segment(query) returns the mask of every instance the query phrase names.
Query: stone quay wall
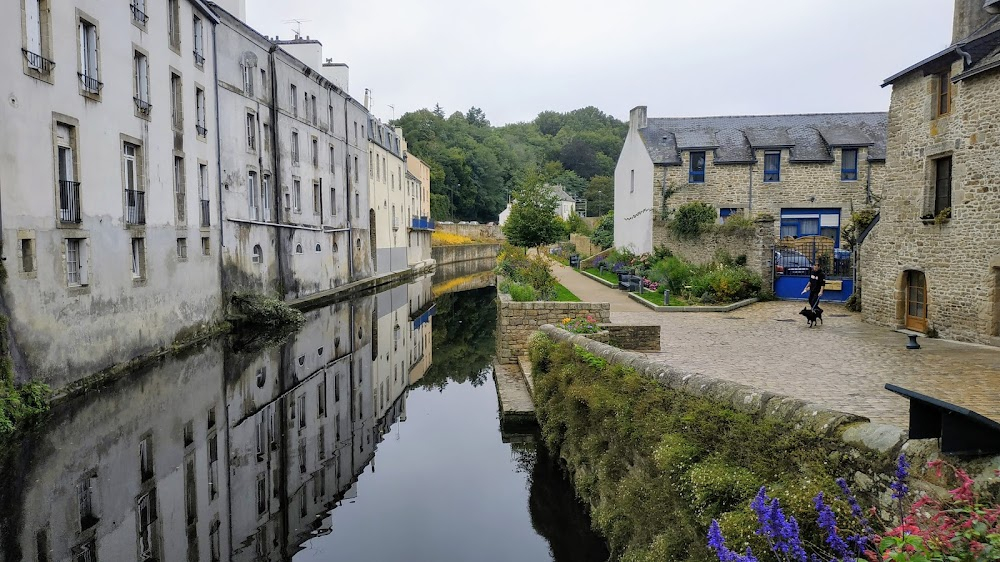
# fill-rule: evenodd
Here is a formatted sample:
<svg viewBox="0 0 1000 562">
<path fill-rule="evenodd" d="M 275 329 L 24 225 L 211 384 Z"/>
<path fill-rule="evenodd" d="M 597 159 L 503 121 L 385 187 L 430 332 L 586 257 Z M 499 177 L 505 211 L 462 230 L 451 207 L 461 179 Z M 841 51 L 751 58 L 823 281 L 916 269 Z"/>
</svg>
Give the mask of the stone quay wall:
<svg viewBox="0 0 1000 562">
<path fill-rule="evenodd" d="M 653 245 L 666 247 L 679 257 L 689 262 L 704 265 L 713 261 L 717 252 L 721 250 L 735 257 L 742 255 L 747 256 L 747 268 L 761 276 L 765 287 L 770 287 L 773 281 L 773 257 L 772 248 L 776 241 L 774 219 L 765 218 L 756 220 L 754 229 L 750 232 L 742 231 L 729 232 L 718 226 L 696 238 L 688 239 L 679 238 L 669 229 L 666 222 L 654 220 L 653 235 Z"/>
<path fill-rule="evenodd" d="M 445 223 L 437 222 L 435 225 L 435 231 L 449 233 L 468 237 L 474 240 L 506 240 L 499 225 L 458 224 L 456 223 Z"/>
<path fill-rule="evenodd" d="M 519 357 L 527 355 L 527 340 L 529 335 L 545 324 L 560 325 L 564 318 L 573 318 L 591 315 L 600 323 L 610 323 L 610 303 L 567 302 L 515 302 L 508 294 L 498 293 L 497 359 L 500 364 L 516 364 Z"/>
<path fill-rule="evenodd" d="M 880 212 L 880 220 L 860 247 L 863 313 L 866 321 L 889 327 L 905 326 L 908 277 L 923 274 L 926 281 L 926 325 L 943 338 L 1000 346 L 1000 189 L 1000 168 L 996 164 L 1000 155 L 1000 138 L 993 124 L 1000 121 L 1000 74 L 992 72 L 959 81 L 951 85 L 952 105 L 950 113 L 936 116 L 934 105 L 937 77 L 915 73 L 894 82 L 888 121 L 888 171 Z M 934 215 L 936 160 L 951 157 L 951 218 L 941 224 L 921 218 Z M 962 61 L 956 61 L 951 70 L 953 77 L 963 70 Z"/>
<path fill-rule="evenodd" d="M 570 242 L 575 245 L 577 253 L 583 258 L 589 258 L 603 251 L 599 246 L 592 244 L 590 237 L 572 232 L 570 235 Z"/>
<path fill-rule="evenodd" d="M 467 244 L 464 245 L 432 246 L 432 257 L 438 266 L 455 263 L 477 260 L 496 259 L 500 251 L 500 244 Z"/>
<path fill-rule="evenodd" d="M 622 349 L 637 351 L 656 352 L 661 351 L 661 325 L 655 325 L 643 326 L 631 325 L 602 324 L 601 329 L 609 331 L 608 342 L 603 342 Z"/>
</svg>

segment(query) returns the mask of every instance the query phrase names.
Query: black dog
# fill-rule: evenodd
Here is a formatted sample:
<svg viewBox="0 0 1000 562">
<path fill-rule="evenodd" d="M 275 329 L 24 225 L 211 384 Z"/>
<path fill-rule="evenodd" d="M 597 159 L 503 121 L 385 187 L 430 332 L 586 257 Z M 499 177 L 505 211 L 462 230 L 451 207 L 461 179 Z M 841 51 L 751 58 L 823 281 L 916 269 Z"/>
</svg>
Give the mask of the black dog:
<svg viewBox="0 0 1000 562">
<path fill-rule="evenodd" d="M 821 325 L 823 322 L 822 317 L 823 309 L 817 306 L 817 307 L 811 309 L 807 306 L 802 309 L 799 314 L 805 316 L 807 320 L 808 327 L 814 327 L 818 321 Z"/>
</svg>

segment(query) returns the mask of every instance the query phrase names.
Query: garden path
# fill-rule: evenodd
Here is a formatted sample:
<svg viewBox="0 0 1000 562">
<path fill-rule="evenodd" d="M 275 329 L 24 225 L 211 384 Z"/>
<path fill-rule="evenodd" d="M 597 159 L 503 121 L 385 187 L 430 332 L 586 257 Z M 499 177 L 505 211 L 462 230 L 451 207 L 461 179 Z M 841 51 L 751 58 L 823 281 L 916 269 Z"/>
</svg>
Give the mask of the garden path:
<svg viewBox="0 0 1000 562">
<path fill-rule="evenodd" d="M 569 267 L 550 259 L 552 271 L 558 282 L 567 288 L 584 302 L 610 302 L 612 312 L 640 312 L 650 310 L 642 305 L 630 299 L 624 291 L 610 288 L 583 275 Z"/>
</svg>

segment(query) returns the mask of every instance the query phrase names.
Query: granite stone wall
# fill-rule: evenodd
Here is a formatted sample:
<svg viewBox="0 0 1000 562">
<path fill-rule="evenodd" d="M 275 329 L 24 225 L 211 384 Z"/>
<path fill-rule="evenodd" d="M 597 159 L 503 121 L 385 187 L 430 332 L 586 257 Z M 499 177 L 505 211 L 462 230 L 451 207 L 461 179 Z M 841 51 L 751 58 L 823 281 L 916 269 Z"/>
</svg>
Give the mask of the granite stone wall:
<svg viewBox="0 0 1000 562">
<path fill-rule="evenodd" d="M 690 239 L 678 238 L 663 221 L 654 221 L 653 234 L 653 247 L 665 246 L 676 255 L 689 262 L 699 264 L 710 264 L 719 250 L 724 251 L 734 258 L 743 255 L 747 256 L 747 268 L 761 275 L 764 287 L 769 287 L 773 280 L 773 246 L 777 240 L 775 220 L 768 218 L 755 220 L 755 226 L 752 232 L 741 231 L 730 232 L 717 228 L 696 238 Z"/>
<path fill-rule="evenodd" d="M 468 237 L 474 240 L 504 240 L 505 238 L 499 225 L 462 224 L 437 222 L 434 229 L 439 232 L 445 232 Z"/>
<path fill-rule="evenodd" d="M 608 341 L 601 341 L 622 349 L 637 351 L 656 352 L 661 351 L 661 325 L 640 326 L 634 325 L 625 325 L 607 324 L 600 327 L 609 332 Z"/>
<path fill-rule="evenodd" d="M 945 338 L 1000 346 L 1000 165 L 1000 135 L 994 125 L 1000 121 L 1000 73 L 990 72 L 952 84 L 952 109 L 947 115 L 935 116 L 933 93 L 937 78 L 916 73 L 894 82 L 888 124 L 887 165 L 880 220 L 861 247 L 862 300 L 864 319 L 880 325 L 900 328 L 906 324 L 906 286 L 909 271 L 922 272 L 926 279 L 926 327 Z M 934 214 L 935 159 L 952 157 L 951 217 L 943 222 L 920 218 Z M 961 60 L 951 70 L 953 77 L 963 70 Z"/>
<path fill-rule="evenodd" d="M 498 293 L 497 360 L 502 364 L 516 364 L 518 358 L 527 354 L 527 340 L 529 335 L 545 324 L 559 325 L 564 318 L 584 317 L 591 315 L 600 323 L 610 323 L 610 303 L 566 302 L 514 302 L 508 294 Z"/>
<path fill-rule="evenodd" d="M 455 263 L 477 260 L 495 259 L 498 255 L 500 250 L 499 244 L 467 244 L 463 245 L 432 246 L 432 257 L 438 266 Z"/>
</svg>

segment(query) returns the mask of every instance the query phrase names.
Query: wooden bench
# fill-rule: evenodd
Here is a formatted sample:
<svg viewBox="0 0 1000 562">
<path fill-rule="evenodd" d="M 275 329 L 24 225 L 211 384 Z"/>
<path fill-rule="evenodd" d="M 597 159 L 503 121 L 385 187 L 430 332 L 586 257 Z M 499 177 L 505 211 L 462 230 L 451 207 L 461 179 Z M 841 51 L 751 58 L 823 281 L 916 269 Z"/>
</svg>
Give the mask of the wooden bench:
<svg viewBox="0 0 1000 562">
<path fill-rule="evenodd" d="M 909 438 L 914 439 L 937 438 L 942 453 L 958 455 L 981 455 L 1000 453 L 1000 423 L 968 409 L 910 390 L 887 383 L 884 388 L 909 399 Z"/>
</svg>

